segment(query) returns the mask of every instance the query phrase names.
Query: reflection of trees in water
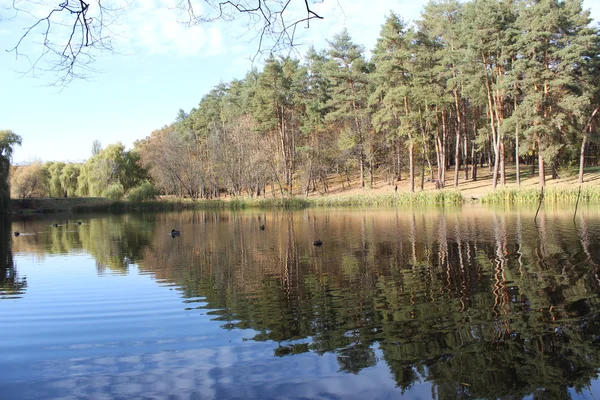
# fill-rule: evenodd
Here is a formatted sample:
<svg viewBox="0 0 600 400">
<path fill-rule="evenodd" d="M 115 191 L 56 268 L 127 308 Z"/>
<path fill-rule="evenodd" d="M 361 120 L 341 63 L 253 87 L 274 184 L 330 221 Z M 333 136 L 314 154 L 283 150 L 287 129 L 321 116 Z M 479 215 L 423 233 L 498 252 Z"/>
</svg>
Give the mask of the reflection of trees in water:
<svg viewBox="0 0 600 400">
<path fill-rule="evenodd" d="M 13 257 L 11 239 L 12 241 L 12 235 L 10 222 L 6 216 L 0 215 L 0 299 L 15 298 L 19 297 L 24 293 L 27 286 L 26 277 L 20 278 L 17 272 Z"/>
<path fill-rule="evenodd" d="M 473 214 L 322 212 L 310 210 L 301 212 L 193 212 L 139 216 L 130 215 L 89 220 L 74 237 L 58 228 L 45 238 L 44 248 L 64 251 L 78 246 L 96 257 L 100 265 L 123 271 L 124 260 L 138 263 L 143 270 L 153 273 L 157 280 L 177 283 L 189 309 L 206 308 L 226 328 L 255 329 L 254 340 L 271 340 L 279 343 L 273 355 L 288 356 L 305 352 L 336 352 L 340 370 L 355 373 L 384 359 L 400 387 L 406 389 L 421 378 L 434 382 L 440 398 L 473 397 L 520 397 L 530 394 L 542 397 L 565 397 L 568 385 L 582 389 L 595 375 L 599 364 L 600 320 L 598 294 L 600 287 L 597 268 L 599 232 L 590 229 L 583 216 L 576 227 L 542 214 L 536 227 L 528 214 L 486 212 Z M 167 234 L 174 227 L 181 227 L 182 237 L 174 238 Z M 318 235 L 326 244 L 320 248 L 311 245 Z M 258 229 L 266 220 L 266 231 Z"/>
<path fill-rule="evenodd" d="M 114 272 L 125 273 L 131 264 L 141 259 L 142 250 L 150 244 L 150 238 L 153 233 L 154 218 L 141 214 L 120 215 L 107 215 L 101 218 L 86 219 L 84 223 L 79 226 L 72 217 L 46 217 L 46 219 L 25 219 L 12 223 L 27 233 L 14 241 L 14 252 L 20 253 L 34 254 L 41 258 L 49 254 L 74 254 L 86 252 L 95 258 L 97 271 L 101 273 L 108 269 Z M 57 221 L 58 226 L 53 228 L 52 224 Z"/>
<path fill-rule="evenodd" d="M 179 284 L 190 299 L 200 296 L 224 327 L 256 330 L 255 340 L 272 340 L 280 343 L 274 355 L 286 356 L 309 351 L 337 353 L 340 370 L 355 373 L 377 363 L 377 347 L 400 387 L 405 389 L 421 378 L 434 381 L 440 398 L 473 397 L 520 397 L 530 394 L 545 397 L 564 397 L 568 387 L 583 388 L 596 374 L 598 355 L 596 337 L 600 337 L 595 278 L 589 267 L 593 264 L 576 235 L 553 233 L 557 221 L 547 221 L 536 228 L 521 216 L 494 214 L 465 219 L 454 214 L 438 219 L 412 215 L 393 219 L 393 223 L 352 216 L 325 217 L 311 211 L 302 214 L 282 214 L 270 223 L 266 239 L 252 227 L 251 216 L 235 216 L 223 226 L 214 222 L 199 228 L 203 241 L 185 244 L 185 252 L 164 238 L 144 255 L 142 267 Z M 310 246 L 315 230 L 341 240 L 329 240 L 321 250 Z M 398 235 L 382 235 L 382 231 L 393 230 Z"/>
</svg>

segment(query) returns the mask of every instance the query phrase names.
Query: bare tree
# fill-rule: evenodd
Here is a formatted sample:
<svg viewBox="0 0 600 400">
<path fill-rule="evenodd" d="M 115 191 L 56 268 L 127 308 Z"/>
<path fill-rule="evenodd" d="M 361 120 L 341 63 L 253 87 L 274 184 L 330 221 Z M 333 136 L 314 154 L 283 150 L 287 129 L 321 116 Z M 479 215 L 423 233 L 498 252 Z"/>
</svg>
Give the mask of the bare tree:
<svg viewBox="0 0 600 400">
<path fill-rule="evenodd" d="M 326 0 L 248 0 L 226 1 L 202 0 L 200 5 L 207 5 L 201 14 L 196 14 L 196 8 L 191 0 L 181 0 L 178 7 L 188 13 L 189 19 L 188 24 L 196 24 L 216 21 L 220 20 L 230 22 L 236 21 L 241 18 L 245 19 L 244 26 L 249 34 L 253 34 L 259 41 L 257 54 L 264 52 L 270 53 L 292 48 L 296 45 L 296 30 L 300 26 L 310 27 L 310 22 L 314 19 L 323 19 L 323 17 L 315 12 L 313 4 L 322 3 Z"/>
<path fill-rule="evenodd" d="M 23 33 L 13 48 L 8 49 L 16 58 L 25 57 L 29 63 L 29 69 L 23 73 L 35 74 L 39 71 L 51 71 L 57 73 L 56 85 L 64 85 L 77 78 L 84 78 L 94 70 L 93 65 L 96 55 L 104 51 L 114 52 L 112 41 L 116 35 L 111 29 L 112 25 L 121 18 L 133 0 L 13 0 L 9 9 L 12 15 L 2 18 L 7 20 L 26 21 Z M 217 21 L 234 22 L 241 22 L 246 31 L 244 36 L 258 39 L 257 55 L 266 52 L 270 53 L 292 48 L 296 45 L 296 31 L 299 26 L 310 27 L 310 22 L 314 19 L 324 19 L 314 11 L 314 5 L 326 0 L 244 0 L 226 1 L 204 0 L 181 0 L 176 7 L 187 16 L 184 22 L 188 25 L 204 24 Z"/>
<path fill-rule="evenodd" d="M 184 137 L 173 129 L 165 128 L 165 129 L 153 132 L 152 136 L 135 145 L 139 148 L 142 165 L 147 168 L 157 188 L 161 189 L 164 193 L 190 197 L 194 199 L 198 198 L 205 179 L 203 172 L 203 161 L 195 142 L 189 138 Z"/>
<path fill-rule="evenodd" d="M 11 9 L 13 13 L 8 19 L 20 21 L 32 21 L 24 27 L 24 32 L 13 48 L 7 50 L 17 57 L 25 57 L 29 63 L 29 68 L 25 73 L 35 74 L 39 71 L 45 72 L 50 71 L 57 73 L 56 85 L 64 85 L 76 78 L 83 78 L 93 70 L 92 64 L 95 60 L 95 55 L 103 51 L 113 51 L 111 40 L 114 35 L 110 28 L 126 7 L 107 4 L 101 0 L 90 1 L 78 0 L 65 0 L 58 3 L 51 1 L 13 0 Z"/>
</svg>

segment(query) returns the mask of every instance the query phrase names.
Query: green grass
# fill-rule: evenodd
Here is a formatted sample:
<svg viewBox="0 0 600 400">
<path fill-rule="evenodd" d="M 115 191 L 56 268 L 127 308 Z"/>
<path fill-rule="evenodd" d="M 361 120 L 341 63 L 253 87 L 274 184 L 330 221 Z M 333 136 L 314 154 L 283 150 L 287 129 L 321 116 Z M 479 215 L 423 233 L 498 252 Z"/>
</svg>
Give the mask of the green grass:
<svg viewBox="0 0 600 400">
<path fill-rule="evenodd" d="M 264 209 L 268 208 L 299 209 L 311 207 L 367 207 L 390 206 L 417 204 L 460 204 L 464 200 L 459 191 L 433 191 L 431 192 L 420 192 L 413 194 L 404 193 L 392 194 L 362 194 L 343 196 L 328 196 L 311 198 L 301 197 L 277 198 L 237 198 L 229 201 L 215 200 L 199 200 L 193 201 L 187 200 L 173 201 L 169 200 L 138 202 L 116 201 L 103 204 L 78 206 L 73 208 L 73 211 L 81 212 L 86 211 L 109 211 L 113 212 L 134 211 L 166 211 L 188 209 L 236 209 L 259 208 Z"/>
<path fill-rule="evenodd" d="M 535 203 L 539 202 L 541 192 L 540 189 L 499 189 L 481 198 L 482 203 L 498 204 L 501 203 L 509 204 L 518 203 Z M 546 188 L 544 191 L 544 197 L 543 201 L 546 203 L 569 203 L 577 201 L 579 190 L 578 186 L 567 188 Z M 591 187 L 584 187 L 581 189 L 580 202 L 588 202 L 593 203 L 600 202 L 600 186 L 595 186 Z"/>
<path fill-rule="evenodd" d="M 426 191 L 428 192 L 404 193 L 366 194 L 362 194 L 343 196 L 334 196 L 315 198 L 309 200 L 312 206 L 317 207 L 363 207 L 386 206 L 392 206 L 416 204 L 422 205 L 427 204 L 459 204 L 463 202 L 463 198 L 460 192 L 456 191 Z"/>
<path fill-rule="evenodd" d="M 460 191 L 442 190 L 438 191 L 423 191 L 415 193 L 365 193 L 342 196 L 271 198 L 236 198 L 229 201 L 217 200 L 158 200 L 137 202 L 127 201 L 112 201 L 102 198 L 41 199 L 28 201 L 14 201 L 18 211 L 23 212 L 30 210 L 40 212 L 55 212 L 59 211 L 88 212 L 98 211 L 115 212 L 142 211 L 174 211 L 188 209 L 234 209 L 261 208 L 301 209 L 311 207 L 354 207 L 358 208 L 375 207 L 391 207 L 403 205 L 422 205 L 461 204 L 464 199 Z M 540 189 L 500 189 L 482 197 L 480 202 L 491 204 L 539 203 Z M 546 204 L 576 202 L 579 186 L 546 188 L 543 199 Z M 600 203 L 600 186 L 588 186 L 581 189 L 580 202 Z"/>
<path fill-rule="evenodd" d="M 106 211 L 113 212 L 144 211 L 172 211 L 188 209 L 212 209 L 227 208 L 229 203 L 218 200 L 199 200 L 195 201 L 183 200 L 156 200 L 152 201 L 135 202 L 125 201 L 115 201 L 103 204 L 87 205 L 78 205 L 73 207 L 71 211 L 78 212 Z"/>
</svg>

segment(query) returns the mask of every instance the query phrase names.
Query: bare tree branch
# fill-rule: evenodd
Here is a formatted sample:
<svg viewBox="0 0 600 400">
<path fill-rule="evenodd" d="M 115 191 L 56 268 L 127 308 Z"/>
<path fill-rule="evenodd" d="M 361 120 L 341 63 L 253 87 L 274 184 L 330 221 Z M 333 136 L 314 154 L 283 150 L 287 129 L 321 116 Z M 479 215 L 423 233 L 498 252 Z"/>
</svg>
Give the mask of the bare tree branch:
<svg viewBox="0 0 600 400">
<path fill-rule="evenodd" d="M 258 47 L 256 55 L 292 49 L 298 44 L 295 40 L 298 25 L 306 23 L 306 28 L 310 28 L 310 21 L 314 19 L 325 19 L 315 11 L 313 7 L 316 3 L 321 3 L 325 0 L 245 0 L 216 2 L 212 0 L 203 0 L 201 5 L 207 5 L 209 10 L 200 14 L 196 13 L 192 0 L 182 0 L 177 7 L 186 11 L 189 18 L 187 23 L 191 25 L 221 21 L 231 22 L 245 17 L 246 21 L 244 24 L 248 32 L 255 31 L 254 39 L 258 39 Z"/>
<path fill-rule="evenodd" d="M 109 1 L 134 1 L 132 0 L 65 0 L 57 4 L 52 2 L 58 0 L 12 0 L 11 10 L 15 13 L 9 20 L 19 20 L 26 18 L 34 22 L 25 27 L 23 33 L 13 48 L 6 50 L 15 54 L 15 58 L 25 58 L 30 66 L 23 74 L 36 75 L 38 71 L 57 73 L 57 79 L 52 84 L 63 87 L 74 79 L 85 78 L 94 71 L 93 66 L 96 55 L 102 52 L 115 52 L 111 42 L 115 35 L 110 26 L 115 22 L 130 3 L 117 7 L 107 6 Z M 294 49 L 296 45 L 296 35 L 298 26 L 305 25 L 309 29 L 311 20 L 324 18 L 315 11 L 314 5 L 325 0 L 230 0 L 224 1 L 200 0 L 194 5 L 193 0 L 179 0 L 177 7 L 188 15 L 187 25 L 194 25 L 219 21 L 233 22 L 245 18 L 243 25 L 246 29 L 246 34 L 254 33 L 253 39 L 258 39 L 258 48 L 254 57 L 262 54 Z M 204 7 L 201 14 L 196 13 L 196 7 Z M 42 36 L 41 42 L 35 38 Z M 28 55 L 36 54 L 35 58 Z"/>
<path fill-rule="evenodd" d="M 36 75 L 38 71 L 56 73 L 57 78 L 52 84 L 59 86 L 64 86 L 74 79 L 86 78 L 89 73 L 95 72 L 92 65 L 95 60 L 95 55 L 104 51 L 113 52 L 111 41 L 113 34 L 110 27 L 118 17 L 123 8 L 114 8 L 105 6 L 101 0 L 66 0 L 54 6 L 48 3 L 41 2 L 12 0 L 12 8 L 14 15 L 9 20 L 19 20 L 25 17 L 34 21 L 31 25 L 27 26 L 15 46 L 5 51 L 14 53 L 15 58 L 25 58 L 29 62 L 29 67 L 23 74 Z M 38 53 L 35 58 L 28 57 L 30 53 Z M 41 43 L 35 38 L 42 37 Z"/>
</svg>

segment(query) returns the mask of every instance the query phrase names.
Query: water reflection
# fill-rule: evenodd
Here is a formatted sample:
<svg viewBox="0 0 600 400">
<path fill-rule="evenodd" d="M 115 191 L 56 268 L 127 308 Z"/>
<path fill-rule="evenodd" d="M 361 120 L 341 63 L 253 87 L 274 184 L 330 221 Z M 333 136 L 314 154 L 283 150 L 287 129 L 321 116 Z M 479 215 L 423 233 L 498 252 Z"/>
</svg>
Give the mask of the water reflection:
<svg viewBox="0 0 600 400">
<path fill-rule="evenodd" d="M 299 211 L 199 212 L 123 215 L 84 219 L 83 225 L 63 224 L 54 229 L 48 221 L 15 221 L 12 226 L 27 233 L 12 241 L 14 254 L 35 254 L 41 259 L 51 254 L 89 254 L 95 258 L 99 274 L 113 273 L 126 274 L 132 264 L 161 283 L 179 287 L 187 312 L 206 312 L 226 330 L 249 330 L 253 342 L 277 342 L 272 355 L 280 359 L 311 353 L 336 357 L 338 371 L 358 375 L 383 362 L 389 369 L 396 385 L 404 391 L 424 380 L 432 382 L 437 398 L 518 398 L 531 395 L 541 398 L 564 398 L 589 386 L 600 366 L 600 318 L 599 309 L 600 214 L 594 209 L 580 211 L 574 225 L 571 212 L 544 212 L 534 225 L 534 211 L 495 211 L 475 207 L 464 210 L 443 209 L 375 211 L 313 210 Z M 12 263 L 9 226 L 2 225 L 4 259 L 8 260 L 2 282 L 2 293 L 22 294 L 27 282 L 18 276 Z M 180 238 L 168 234 L 174 228 L 182 231 Z M 322 248 L 312 245 L 317 237 L 324 241 Z"/>
<path fill-rule="evenodd" d="M 12 253 L 11 238 L 12 238 L 11 225 L 9 220 L 5 215 L 0 215 L 0 297 L 0 301 L 4 299 L 14 299 L 22 296 L 27 286 L 26 278 L 18 275 Z"/>
</svg>

